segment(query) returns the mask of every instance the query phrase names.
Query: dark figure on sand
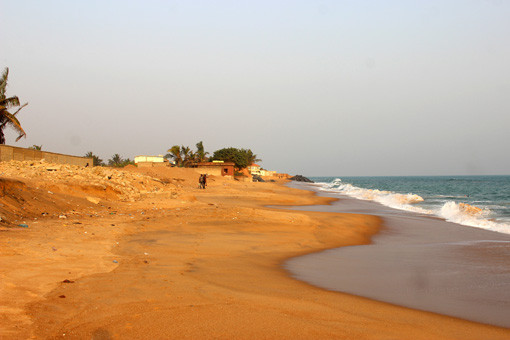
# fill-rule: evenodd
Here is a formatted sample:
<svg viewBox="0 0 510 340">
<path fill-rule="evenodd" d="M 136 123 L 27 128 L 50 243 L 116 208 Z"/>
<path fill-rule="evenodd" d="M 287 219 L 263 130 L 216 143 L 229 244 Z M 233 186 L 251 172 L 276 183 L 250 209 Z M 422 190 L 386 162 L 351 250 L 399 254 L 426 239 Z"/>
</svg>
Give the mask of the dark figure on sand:
<svg viewBox="0 0 510 340">
<path fill-rule="evenodd" d="M 201 189 L 205 189 L 206 187 L 206 181 L 207 175 L 205 174 L 201 174 L 199 180 L 199 188 Z"/>
</svg>

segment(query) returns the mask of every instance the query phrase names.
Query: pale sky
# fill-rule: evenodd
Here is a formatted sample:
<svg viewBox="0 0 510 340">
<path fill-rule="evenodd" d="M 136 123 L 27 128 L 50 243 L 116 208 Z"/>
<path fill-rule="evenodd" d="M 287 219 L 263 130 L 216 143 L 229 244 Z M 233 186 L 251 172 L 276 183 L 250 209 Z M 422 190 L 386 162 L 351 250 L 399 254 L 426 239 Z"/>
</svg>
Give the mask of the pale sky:
<svg viewBox="0 0 510 340">
<path fill-rule="evenodd" d="M 90 150 L 106 161 L 115 153 L 132 159 L 137 155 L 163 155 L 174 144 L 193 147 L 201 140 L 209 153 L 224 147 L 250 148 L 263 160 L 260 165 L 266 169 L 310 176 L 510 174 L 510 0 L 364 1 L 84 1 L 0 0 L 0 68 L 10 67 L 8 94 L 30 104 L 17 116 L 28 136 L 16 143 L 13 130 L 6 130 L 7 144 L 23 147 L 43 144 L 43 150 L 82 156 Z"/>
</svg>

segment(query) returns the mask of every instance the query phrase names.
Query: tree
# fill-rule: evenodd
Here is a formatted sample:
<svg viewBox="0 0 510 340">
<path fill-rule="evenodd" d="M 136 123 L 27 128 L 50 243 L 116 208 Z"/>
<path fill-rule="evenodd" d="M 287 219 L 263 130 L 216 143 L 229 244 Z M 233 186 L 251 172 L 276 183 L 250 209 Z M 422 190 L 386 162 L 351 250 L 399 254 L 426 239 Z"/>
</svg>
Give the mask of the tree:
<svg viewBox="0 0 510 340">
<path fill-rule="evenodd" d="M 182 159 L 183 164 L 186 168 L 187 167 L 192 164 L 195 160 L 195 154 L 189 147 L 181 146 L 181 151 L 180 151 Z"/>
<path fill-rule="evenodd" d="M 165 158 L 173 160 L 177 166 L 182 167 L 188 167 L 192 165 L 197 162 L 204 162 L 206 159 L 206 155 L 210 153 L 204 151 L 203 141 L 196 144 L 197 150 L 196 152 L 192 151 L 189 146 L 180 145 L 175 145 L 168 149 Z"/>
<path fill-rule="evenodd" d="M 26 133 L 21 126 L 16 116 L 21 109 L 25 107 L 28 103 L 21 105 L 17 96 L 7 97 L 5 93 L 7 85 L 9 71 L 6 67 L 0 79 L 0 144 L 5 144 L 4 127 L 9 126 L 15 130 L 19 134 L 16 139 L 16 143 L 21 137 L 26 137 Z M 10 113 L 8 109 L 19 106 L 19 107 L 14 113 Z"/>
<path fill-rule="evenodd" d="M 94 155 L 92 151 L 90 151 L 85 154 L 85 157 L 93 158 L 93 166 L 103 166 L 105 165 L 102 159 L 98 158 L 100 157 L 96 155 Z"/>
<path fill-rule="evenodd" d="M 108 160 L 108 164 L 109 166 L 118 167 L 122 167 L 123 165 L 124 160 L 122 158 L 119 154 L 115 154 Z"/>
<path fill-rule="evenodd" d="M 253 153 L 250 149 L 240 149 L 241 153 L 246 157 L 248 164 L 248 166 L 257 162 L 259 162 L 262 160 L 258 158 L 257 159 L 257 155 Z"/>
<path fill-rule="evenodd" d="M 206 160 L 206 156 L 210 153 L 205 151 L 202 140 L 196 144 L 197 149 L 196 156 L 196 161 L 199 162 L 203 162 Z"/>
<path fill-rule="evenodd" d="M 30 147 L 27 148 L 29 149 L 41 151 L 42 149 L 42 145 L 38 146 L 39 145 L 33 145 Z"/>
<path fill-rule="evenodd" d="M 135 164 L 134 160 L 129 159 L 131 158 L 125 158 L 127 159 L 123 159 L 122 166 L 123 167 L 127 166 L 128 165 L 135 165 Z"/>
<path fill-rule="evenodd" d="M 171 159 L 175 162 L 177 166 L 182 166 L 183 160 L 181 156 L 181 148 L 179 145 L 175 145 L 166 151 L 169 153 L 164 158 Z"/>
<path fill-rule="evenodd" d="M 231 147 L 230 148 L 226 148 L 215 151 L 212 157 L 213 160 L 221 160 L 227 162 L 234 162 L 237 169 L 242 169 L 247 167 L 256 161 L 260 161 L 254 153 L 249 149 L 239 149 Z"/>
</svg>

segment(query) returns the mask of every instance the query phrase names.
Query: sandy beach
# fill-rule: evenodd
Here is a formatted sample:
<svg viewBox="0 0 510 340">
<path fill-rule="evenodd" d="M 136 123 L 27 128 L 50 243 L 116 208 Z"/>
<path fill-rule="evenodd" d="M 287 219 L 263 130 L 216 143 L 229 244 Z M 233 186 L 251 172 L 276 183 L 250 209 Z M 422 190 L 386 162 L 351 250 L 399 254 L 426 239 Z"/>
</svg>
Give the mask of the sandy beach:
<svg viewBox="0 0 510 340">
<path fill-rule="evenodd" d="M 342 246 L 368 244 L 381 227 L 381 218 L 360 213 L 335 213 L 279 209 L 270 206 L 323 205 L 331 203 L 333 198 L 316 196 L 313 192 L 286 187 L 285 182 L 265 183 L 250 183 L 210 177 L 206 191 L 197 188 L 199 174 L 190 169 L 130 167 L 124 170 L 96 169 L 79 169 L 68 166 L 56 167 L 45 164 L 1 164 L 0 232 L 0 339 L 510 339 L 508 329 L 393 305 L 351 295 L 325 290 L 292 278 L 281 265 L 290 258 Z"/>
</svg>

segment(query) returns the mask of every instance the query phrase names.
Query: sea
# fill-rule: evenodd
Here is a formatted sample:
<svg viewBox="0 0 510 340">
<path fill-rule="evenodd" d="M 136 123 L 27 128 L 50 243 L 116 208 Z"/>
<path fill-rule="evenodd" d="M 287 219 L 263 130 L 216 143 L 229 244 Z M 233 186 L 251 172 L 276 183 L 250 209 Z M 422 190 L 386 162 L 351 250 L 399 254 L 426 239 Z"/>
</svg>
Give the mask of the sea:
<svg viewBox="0 0 510 340">
<path fill-rule="evenodd" d="M 485 229 L 501 233 L 510 234 L 510 176 L 426 176 L 378 177 L 310 177 L 319 191 L 348 196 L 359 199 L 374 201 L 389 207 L 416 213 L 440 217 L 448 221 L 467 226 Z"/>
</svg>

